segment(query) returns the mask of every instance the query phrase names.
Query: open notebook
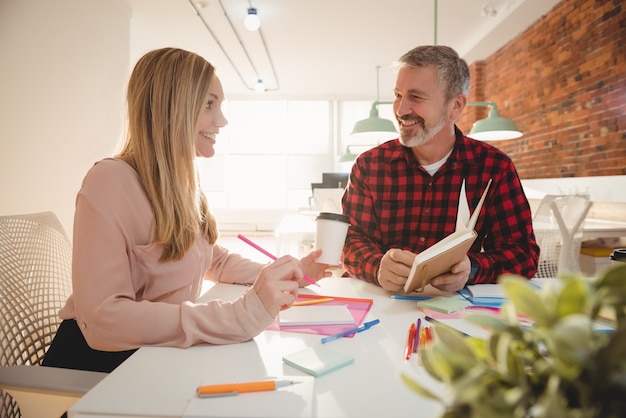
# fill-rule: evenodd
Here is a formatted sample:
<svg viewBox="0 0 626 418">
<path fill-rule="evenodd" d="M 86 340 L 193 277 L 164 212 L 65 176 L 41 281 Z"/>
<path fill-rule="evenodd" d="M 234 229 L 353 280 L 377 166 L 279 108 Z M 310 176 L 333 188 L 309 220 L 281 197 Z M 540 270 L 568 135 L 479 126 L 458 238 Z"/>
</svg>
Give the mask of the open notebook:
<svg viewBox="0 0 626 418">
<path fill-rule="evenodd" d="M 490 179 L 471 217 L 469 217 L 469 207 L 466 196 L 464 180 L 461 186 L 458 208 L 456 230 L 454 232 L 418 254 L 414 260 L 404 290 L 407 294 L 416 290 L 423 291 L 425 286 L 430 283 L 431 279 L 441 274 L 448 272 L 453 265 L 461 261 L 466 255 L 478 235 L 474 230 L 477 220 L 491 183 Z"/>
</svg>

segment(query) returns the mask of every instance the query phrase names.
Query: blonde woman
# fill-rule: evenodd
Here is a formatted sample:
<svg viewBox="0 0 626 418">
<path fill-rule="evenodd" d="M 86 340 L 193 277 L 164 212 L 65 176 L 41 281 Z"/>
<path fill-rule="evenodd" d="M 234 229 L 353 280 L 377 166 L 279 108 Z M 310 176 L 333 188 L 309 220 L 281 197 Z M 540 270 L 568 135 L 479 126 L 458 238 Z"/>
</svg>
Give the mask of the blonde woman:
<svg viewBox="0 0 626 418">
<path fill-rule="evenodd" d="M 199 343 L 226 344 L 250 340 L 272 323 L 280 309 L 292 305 L 300 286 L 309 284 L 302 278 L 305 273 L 316 280 L 327 275 L 325 266 L 314 261 L 321 254 L 318 250 L 300 260 L 285 255 L 267 266 L 253 262 L 216 245 L 217 227 L 200 187 L 194 167 L 194 157 L 213 157 L 217 134 L 228 123 L 220 109 L 225 94 L 213 66 L 200 56 L 180 49 L 164 48 L 147 53 L 137 63 L 131 75 L 127 89 L 128 127 L 126 143 L 118 156 L 97 162 L 89 171 L 77 196 L 73 240 L 73 293 L 59 313 L 63 321 L 44 360 L 45 365 L 69 368 L 110 372 L 141 346 L 188 347 Z M 232 302 L 214 300 L 204 303 L 195 303 L 204 279 L 252 285 L 243 296 Z"/>
</svg>

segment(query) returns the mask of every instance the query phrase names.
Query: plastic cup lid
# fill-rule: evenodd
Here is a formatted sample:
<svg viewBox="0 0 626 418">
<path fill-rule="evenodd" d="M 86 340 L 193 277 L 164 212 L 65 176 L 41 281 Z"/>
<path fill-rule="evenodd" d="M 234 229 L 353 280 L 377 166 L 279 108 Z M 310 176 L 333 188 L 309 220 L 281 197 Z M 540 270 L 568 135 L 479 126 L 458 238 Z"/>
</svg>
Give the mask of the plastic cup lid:
<svg viewBox="0 0 626 418">
<path fill-rule="evenodd" d="M 626 261 L 626 248 L 620 248 L 614 250 L 610 257 L 613 260 Z"/>
<path fill-rule="evenodd" d="M 342 214 L 327 212 L 320 212 L 316 218 L 316 220 L 329 220 L 338 221 L 346 223 L 349 223 L 349 220 L 347 216 Z"/>
</svg>

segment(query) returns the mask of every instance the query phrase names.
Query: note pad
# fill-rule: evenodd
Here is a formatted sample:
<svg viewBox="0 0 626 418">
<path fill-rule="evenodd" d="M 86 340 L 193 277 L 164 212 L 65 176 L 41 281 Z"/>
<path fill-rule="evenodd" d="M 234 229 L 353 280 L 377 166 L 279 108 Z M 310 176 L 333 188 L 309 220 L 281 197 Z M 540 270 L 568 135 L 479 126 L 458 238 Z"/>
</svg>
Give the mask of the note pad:
<svg viewBox="0 0 626 418">
<path fill-rule="evenodd" d="M 303 306 L 293 306 L 279 313 L 279 323 L 280 327 L 310 325 L 325 325 L 348 324 L 355 324 L 355 320 L 347 306 L 343 305 L 333 305 L 329 306 L 321 305 L 305 305 Z"/>
<path fill-rule="evenodd" d="M 316 377 L 322 376 L 344 367 L 354 362 L 354 357 L 346 353 L 337 350 L 325 345 L 318 345 L 294 353 L 283 357 L 284 363 L 297 369 Z"/>
<path fill-rule="evenodd" d="M 446 313 L 450 313 L 461 310 L 472 304 L 466 300 L 457 299 L 448 297 L 436 297 L 428 300 L 420 301 L 416 302 L 418 307 L 431 309 L 439 312 Z"/>
</svg>

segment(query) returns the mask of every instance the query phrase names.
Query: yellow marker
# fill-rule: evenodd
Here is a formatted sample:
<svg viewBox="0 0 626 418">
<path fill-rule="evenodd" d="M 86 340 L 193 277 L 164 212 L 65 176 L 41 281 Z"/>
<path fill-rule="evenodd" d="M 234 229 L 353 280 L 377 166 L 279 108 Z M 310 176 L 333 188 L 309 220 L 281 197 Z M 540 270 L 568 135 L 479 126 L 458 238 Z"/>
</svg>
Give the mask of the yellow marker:
<svg viewBox="0 0 626 418">
<path fill-rule="evenodd" d="M 322 303 L 329 302 L 335 300 L 332 298 L 318 298 L 320 299 L 315 299 L 307 300 L 297 301 L 292 304 L 292 306 L 301 306 L 317 304 Z"/>
</svg>

